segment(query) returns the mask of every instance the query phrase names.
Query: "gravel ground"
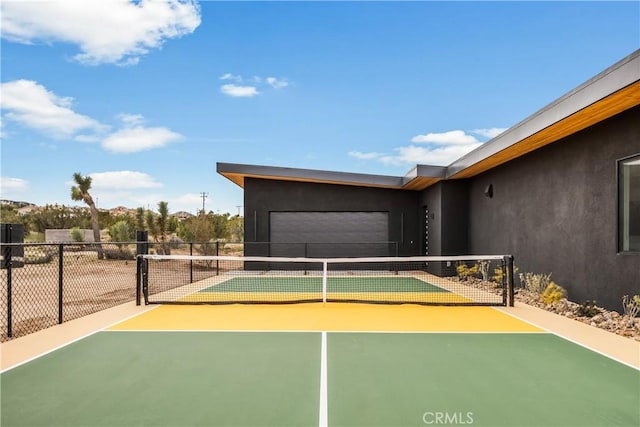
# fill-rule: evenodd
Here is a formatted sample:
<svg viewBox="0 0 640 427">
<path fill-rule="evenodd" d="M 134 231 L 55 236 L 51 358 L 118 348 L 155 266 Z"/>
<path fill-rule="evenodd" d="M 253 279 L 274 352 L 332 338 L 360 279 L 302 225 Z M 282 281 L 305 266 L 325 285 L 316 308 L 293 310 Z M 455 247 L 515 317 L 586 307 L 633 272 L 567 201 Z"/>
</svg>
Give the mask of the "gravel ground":
<svg viewBox="0 0 640 427">
<path fill-rule="evenodd" d="M 598 306 L 588 307 L 593 315 L 589 316 L 582 315 L 583 305 L 570 301 L 565 298 L 558 302 L 550 305 L 546 305 L 540 300 L 540 296 L 523 288 L 515 288 L 515 300 L 522 303 L 540 308 L 590 325 L 617 334 L 621 336 L 640 341 L 640 318 L 631 318 L 615 311 L 611 311 Z M 463 283 L 489 291 L 501 293 L 502 289 L 498 287 L 492 282 L 486 282 L 475 278 L 471 278 Z"/>
</svg>

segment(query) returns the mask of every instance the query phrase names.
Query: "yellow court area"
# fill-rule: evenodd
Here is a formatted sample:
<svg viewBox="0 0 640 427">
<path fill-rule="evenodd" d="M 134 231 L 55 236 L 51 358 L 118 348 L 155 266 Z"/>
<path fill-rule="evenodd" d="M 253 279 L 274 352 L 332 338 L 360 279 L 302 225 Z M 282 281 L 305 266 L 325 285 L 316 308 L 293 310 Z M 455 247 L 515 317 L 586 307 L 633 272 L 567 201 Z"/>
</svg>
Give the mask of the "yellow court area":
<svg viewBox="0 0 640 427">
<path fill-rule="evenodd" d="M 179 330 L 250 331 L 329 331 L 398 332 L 544 332 L 543 330 L 490 307 L 476 307 L 401 305 L 352 304 L 347 303 L 310 303 L 306 304 L 272 305 L 164 305 L 113 326 L 110 330 Z"/>
</svg>

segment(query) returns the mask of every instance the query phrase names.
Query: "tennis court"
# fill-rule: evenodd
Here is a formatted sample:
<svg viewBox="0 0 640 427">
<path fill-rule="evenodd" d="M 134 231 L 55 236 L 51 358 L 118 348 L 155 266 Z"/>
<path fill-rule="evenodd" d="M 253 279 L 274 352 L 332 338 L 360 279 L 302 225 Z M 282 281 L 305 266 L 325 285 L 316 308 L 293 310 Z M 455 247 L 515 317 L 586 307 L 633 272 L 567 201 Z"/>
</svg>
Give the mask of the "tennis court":
<svg viewBox="0 0 640 427">
<path fill-rule="evenodd" d="M 136 425 L 315 426 L 319 425 L 384 426 L 456 425 L 505 426 L 639 426 L 640 374 L 637 367 L 591 350 L 508 314 L 510 308 L 324 303 L 282 305 L 160 305 L 7 370 L 1 374 L 2 426 L 24 425 L 123 426 Z"/>
</svg>

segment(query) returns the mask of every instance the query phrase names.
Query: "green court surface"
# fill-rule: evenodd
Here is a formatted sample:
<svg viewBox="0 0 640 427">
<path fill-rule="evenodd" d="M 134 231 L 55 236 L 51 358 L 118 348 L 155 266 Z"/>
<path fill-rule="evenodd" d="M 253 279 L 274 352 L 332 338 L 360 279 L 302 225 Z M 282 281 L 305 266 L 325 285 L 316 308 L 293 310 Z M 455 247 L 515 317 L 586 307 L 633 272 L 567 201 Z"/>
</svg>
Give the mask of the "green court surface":
<svg viewBox="0 0 640 427">
<path fill-rule="evenodd" d="M 1 374 L 1 426 L 99 425 L 104 426 L 154 425 L 222 425 L 317 426 L 328 422 L 329 426 L 356 425 L 416 426 L 434 424 L 494 426 L 639 426 L 640 371 L 548 333 L 418 333 L 224 332 L 102 331 Z"/>
<path fill-rule="evenodd" d="M 322 293 L 323 282 L 321 277 L 303 277 L 261 276 L 255 277 L 249 276 L 235 277 L 204 289 L 199 292 L 277 292 L 300 293 Z M 409 292 L 414 293 L 445 292 L 449 291 L 413 277 L 404 277 L 388 276 L 360 278 L 356 277 L 331 277 L 327 279 L 327 292 L 381 292 L 398 293 Z"/>
</svg>

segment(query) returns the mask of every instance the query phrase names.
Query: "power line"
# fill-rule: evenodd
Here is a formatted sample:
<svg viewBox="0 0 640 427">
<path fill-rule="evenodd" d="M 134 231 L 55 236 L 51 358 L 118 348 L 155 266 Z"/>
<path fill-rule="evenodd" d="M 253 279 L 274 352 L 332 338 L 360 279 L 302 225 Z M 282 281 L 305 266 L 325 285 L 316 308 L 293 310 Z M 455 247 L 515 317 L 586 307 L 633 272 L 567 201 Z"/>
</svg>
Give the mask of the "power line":
<svg viewBox="0 0 640 427">
<path fill-rule="evenodd" d="M 202 199 L 202 213 L 205 214 L 205 200 L 208 196 L 208 193 L 202 192 L 201 191 L 200 196 Z"/>
</svg>

